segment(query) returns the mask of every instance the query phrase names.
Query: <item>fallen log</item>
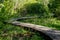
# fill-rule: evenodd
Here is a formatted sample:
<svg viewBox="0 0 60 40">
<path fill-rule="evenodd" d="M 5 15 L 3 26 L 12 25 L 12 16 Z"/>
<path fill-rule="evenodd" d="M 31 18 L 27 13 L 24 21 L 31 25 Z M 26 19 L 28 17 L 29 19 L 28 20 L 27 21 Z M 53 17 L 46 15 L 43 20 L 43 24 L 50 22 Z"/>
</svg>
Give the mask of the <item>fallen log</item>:
<svg viewBox="0 0 60 40">
<path fill-rule="evenodd" d="M 19 26 L 30 28 L 34 29 L 43 33 L 48 36 L 53 40 L 60 40 L 60 31 L 56 30 L 54 30 L 50 28 L 43 26 L 33 24 L 20 22 L 16 21 L 12 21 L 14 22 L 8 22 L 8 23 Z"/>
<path fill-rule="evenodd" d="M 30 19 L 39 18 L 41 17 L 38 16 L 34 17 L 26 17 L 14 18 L 9 21 L 19 21 L 17 20 L 21 21 L 19 20 Z"/>
</svg>

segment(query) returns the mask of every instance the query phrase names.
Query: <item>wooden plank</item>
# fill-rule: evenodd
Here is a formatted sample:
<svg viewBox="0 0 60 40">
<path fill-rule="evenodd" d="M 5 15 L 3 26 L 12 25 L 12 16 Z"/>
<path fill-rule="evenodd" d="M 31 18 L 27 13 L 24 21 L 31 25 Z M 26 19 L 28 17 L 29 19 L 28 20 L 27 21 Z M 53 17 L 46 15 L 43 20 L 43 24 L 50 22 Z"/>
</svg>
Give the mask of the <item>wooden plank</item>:
<svg viewBox="0 0 60 40">
<path fill-rule="evenodd" d="M 43 26 L 33 24 L 20 22 L 16 21 L 12 22 L 7 22 L 12 24 L 15 25 L 25 27 L 31 28 L 41 32 L 50 37 L 51 39 L 56 40 L 60 40 L 60 31 L 56 30 L 54 30 L 50 28 Z"/>
</svg>

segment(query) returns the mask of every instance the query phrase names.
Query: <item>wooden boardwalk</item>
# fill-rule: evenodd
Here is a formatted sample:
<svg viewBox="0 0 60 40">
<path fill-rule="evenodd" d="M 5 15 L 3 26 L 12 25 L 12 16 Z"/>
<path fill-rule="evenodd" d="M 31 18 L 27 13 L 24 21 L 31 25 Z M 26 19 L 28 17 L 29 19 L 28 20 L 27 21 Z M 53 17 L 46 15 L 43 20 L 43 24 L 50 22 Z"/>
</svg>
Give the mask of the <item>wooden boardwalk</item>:
<svg viewBox="0 0 60 40">
<path fill-rule="evenodd" d="M 8 23 L 19 26 L 30 28 L 34 29 L 43 33 L 48 36 L 53 40 L 60 40 L 60 30 L 54 30 L 48 27 L 38 25 L 27 23 L 25 23 L 17 21 L 12 21 L 14 22 L 8 22 Z"/>
</svg>

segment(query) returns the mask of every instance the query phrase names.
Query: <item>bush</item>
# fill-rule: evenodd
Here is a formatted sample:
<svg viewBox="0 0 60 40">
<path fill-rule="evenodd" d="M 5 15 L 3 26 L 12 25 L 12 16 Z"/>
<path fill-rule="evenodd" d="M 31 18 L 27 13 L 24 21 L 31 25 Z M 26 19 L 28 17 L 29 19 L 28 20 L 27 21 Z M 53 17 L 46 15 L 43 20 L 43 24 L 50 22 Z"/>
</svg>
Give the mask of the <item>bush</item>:
<svg viewBox="0 0 60 40">
<path fill-rule="evenodd" d="M 12 17 L 16 15 L 14 9 L 14 4 L 12 0 L 5 0 L 4 2 L 0 4 L 0 19 L 2 20 L 4 20 L 2 19 L 7 20 Z"/>
<path fill-rule="evenodd" d="M 5 0 L 0 0 L 0 3 L 3 3 L 4 1 Z"/>
<path fill-rule="evenodd" d="M 26 15 L 27 14 L 33 14 L 31 15 L 35 14 L 39 16 L 48 16 L 49 15 L 47 10 L 46 9 L 43 4 L 37 3 L 28 3 L 30 4 L 25 4 L 23 8 L 21 9 L 21 13 Z"/>
<path fill-rule="evenodd" d="M 60 0 L 54 0 L 50 1 L 50 5 L 49 3 L 48 6 L 52 14 L 53 12 L 54 16 L 55 17 L 59 17 L 60 15 Z"/>
</svg>

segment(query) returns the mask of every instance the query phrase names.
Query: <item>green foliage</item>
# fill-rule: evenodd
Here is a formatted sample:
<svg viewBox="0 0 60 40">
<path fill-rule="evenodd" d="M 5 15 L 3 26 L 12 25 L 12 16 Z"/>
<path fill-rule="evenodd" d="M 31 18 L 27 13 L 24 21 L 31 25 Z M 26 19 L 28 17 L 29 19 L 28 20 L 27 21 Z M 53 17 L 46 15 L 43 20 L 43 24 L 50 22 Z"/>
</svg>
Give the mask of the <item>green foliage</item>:
<svg viewBox="0 0 60 40">
<path fill-rule="evenodd" d="M 46 10 L 44 10 L 44 6 L 42 4 L 36 3 L 32 3 L 30 4 L 26 4 L 25 6 L 27 13 L 42 13 Z"/>
<path fill-rule="evenodd" d="M 4 1 L 3 5 L 2 3 L 3 7 L 2 5 L 0 13 L 0 18 L 7 19 L 9 19 L 7 18 L 11 15 L 9 11 L 10 11 L 12 6 L 8 1 Z M 8 5 L 8 3 L 9 3 L 9 4 Z"/>
<path fill-rule="evenodd" d="M 60 30 L 60 20 L 59 20 L 52 18 L 47 18 L 45 17 L 50 17 L 51 15 L 49 14 L 53 13 L 55 17 L 56 16 L 59 16 L 58 18 L 60 18 L 60 5 L 60 0 L 1 0 L 0 1 L 0 40 L 11 40 L 11 37 L 9 35 L 13 34 L 14 36 L 16 32 L 18 34 L 23 34 L 23 35 L 28 32 L 29 32 L 31 31 L 24 30 L 22 27 L 14 26 L 13 25 L 4 23 L 4 21 L 9 19 L 12 18 L 20 17 L 25 16 L 41 16 L 42 17 L 43 15 L 43 18 L 42 18 L 28 19 L 23 21 L 22 19 L 22 22 L 27 22 L 40 25 L 51 27 L 56 29 Z M 24 40 L 31 40 L 29 39 L 34 40 L 45 40 L 36 34 L 34 34 L 34 36 L 33 34 L 31 38 L 27 38 L 29 37 L 25 36 Z M 1 36 L 3 34 L 8 34 L 8 36 L 2 37 Z M 48 2 L 50 1 L 50 3 Z M 15 38 L 17 38 L 16 36 Z M 21 20 L 20 19 L 20 21 L 21 21 Z M 30 29 L 29 28 L 29 30 L 30 30 Z M 12 38 L 13 38 L 13 37 L 12 36 Z"/>
<path fill-rule="evenodd" d="M 21 10 L 22 16 L 23 14 L 26 15 L 28 14 L 31 15 L 29 14 L 33 15 L 34 14 L 41 17 L 49 17 L 50 16 L 49 13 L 48 8 L 43 5 L 44 4 L 36 3 L 27 3 L 29 4 L 25 4 L 23 8 Z"/>
<path fill-rule="evenodd" d="M 55 18 L 56 16 L 59 17 L 60 15 L 60 0 L 53 0 L 49 2 L 51 3 L 49 4 L 48 4 L 50 11 L 54 14 Z"/>
<path fill-rule="evenodd" d="M 40 25 L 46 26 L 51 28 L 54 29 L 60 30 L 60 20 L 58 20 L 55 18 L 34 18 L 36 19 L 32 19 L 20 20 L 21 21 L 26 23 L 30 23 Z"/>
<path fill-rule="evenodd" d="M 14 2 L 11 0 L 3 0 L 5 1 L 1 4 L 0 5 L 0 19 L 3 20 L 4 18 L 4 21 L 9 19 L 13 17 L 17 17 L 16 12 L 14 9 Z"/>
</svg>

